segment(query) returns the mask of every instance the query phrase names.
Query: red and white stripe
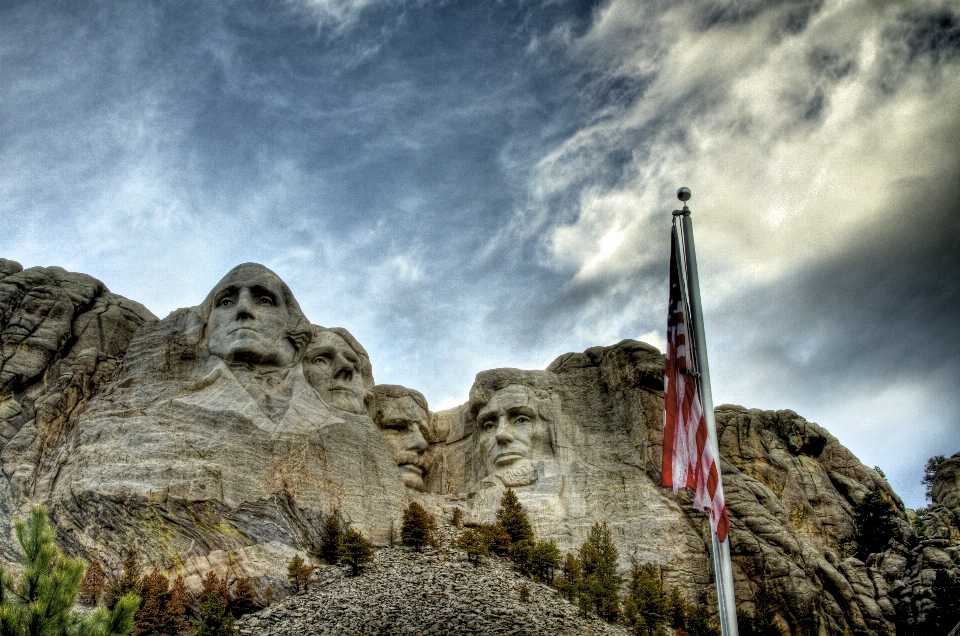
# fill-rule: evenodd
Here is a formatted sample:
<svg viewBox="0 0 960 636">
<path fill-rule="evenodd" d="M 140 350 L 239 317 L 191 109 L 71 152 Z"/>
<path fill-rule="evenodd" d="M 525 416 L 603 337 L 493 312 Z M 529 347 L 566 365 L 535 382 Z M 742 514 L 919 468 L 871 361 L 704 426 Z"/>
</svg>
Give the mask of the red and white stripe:
<svg viewBox="0 0 960 636">
<path fill-rule="evenodd" d="M 681 280 L 677 252 L 677 238 L 674 230 L 671 251 L 670 291 L 665 369 L 664 436 L 662 466 L 662 484 L 677 491 L 683 486 L 695 490 L 694 505 L 709 512 L 712 529 L 722 543 L 729 533 L 729 522 L 719 475 L 718 464 L 708 439 L 708 428 L 702 408 L 697 381 L 688 358 L 691 354 L 688 348 L 687 322 L 681 289 Z"/>
</svg>

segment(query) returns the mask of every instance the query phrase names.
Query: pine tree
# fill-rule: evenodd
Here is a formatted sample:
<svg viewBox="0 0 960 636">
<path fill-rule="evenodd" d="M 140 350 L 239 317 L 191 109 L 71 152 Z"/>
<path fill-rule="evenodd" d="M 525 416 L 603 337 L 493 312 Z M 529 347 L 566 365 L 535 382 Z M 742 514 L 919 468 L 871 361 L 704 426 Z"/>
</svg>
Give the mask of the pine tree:
<svg viewBox="0 0 960 636">
<path fill-rule="evenodd" d="M 611 533 L 605 522 L 597 522 L 592 526 L 589 536 L 580 549 L 579 560 L 583 570 L 580 593 L 581 603 L 581 610 L 585 615 L 591 609 L 604 619 L 610 621 L 616 620 L 619 614 L 619 599 L 618 590 L 621 578 L 617 570 L 618 551 L 613 542 Z"/>
<path fill-rule="evenodd" d="M 228 611 L 236 618 L 255 611 L 259 606 L 256 600 L 256 596 L 249 577 L 241 577 L 237 581 L 232 595 L 228 602 Z"/>
<path fill-rule="evenodd" d="M 530 576 L 533 572 L 533 555 L 534 545 L 532 541 L 527 539 L 514 542 L 510 551 L 510 557 L 520 573 L 525 576 Z"/>
<path fill-rule="evenodd" d="M 924 475 L 921 482 L 925 487 L 925 495 L 927 499 L 932 499 L 932 493 L 934 478 L 938 469 L 948 459 L 943 455 L 937 455 L 928 459 L 925 465 L 924 471 Z"/>
<path fill-rule="evenodd" d="M 540 581 L 549 585 L 553 585 L 555 570 L 560 567 L 560 553 L 556 543 L 552 540 L 547 541 L 541 540 L 534 544 L 531 557 L 531 568 L 533 573 Z"/>
<path fill-rule="evenodd" d="M 480 530 L 476 528 L 467 528 L 462 532 L 460 536 L 453 544 L 455 548 L 462 550 L 467 553 L 468 561 L 479 564 L 482 557 L 487 555 L 488 551 Z"/>
<path fill-rule="evenodd" d="M 577 597 L 582 571 L 581 565 L 578 559 L 571 553 L 568 552 L 564 560 L 562 578 L 560 588 L 561 593 L 571 602 Z"/>
<path fill-rule="evenodd" d="M 160 636 L 174 633 L 174 625 L 171 617 L 167 612 L 170 603 L 169 580 L 159 570 L 155 569 L 150 573 L 142 578 L 138 586 L 138 592 L 141 597 L 141 604 L 135 616 L 135 628 L 132 636 Z"/>
<path fill-rule="evenodd" d="M 496 514 L 498 521 L 504 528 L 509 535 L 513 543 L 524 540 L 533 541 L 534 536 L 530 522 L 517 497 L 512 489 L 508 489 L 502 497 L 499 508 Z"/>
<path fill-rule="evenodd" d="M 700 603 L 689 607 L 687 618 L 687 630 L 688 636 L 720 636 L 719 630 L 715 625 L 711 623 L 706 607 Z M 779 631 L 776 635 L 779 636 Z"/>
<path fill-rule="evenodd" d="M 194 627 L 194 636 L 232 636 L 236 633 L 234 627 L 234 619 L 227 610 L 227 601 L 219 589 L 214 589 L 208 593 L 201 604 L 199 620 Z"/>
<path fill-rule="evenodd" d="M 106 590 L 108 586 L 105 572 L 98 561 L 94 560 L 87 568 L 79 587 L 79 600 L 81 604 L 90 605 L 95 605 Z"/>
<path fill-rule="evenodd" d="M 460 527 L 462 520 L 462 510 L 458 507 L 453 510 L 452 516 L 452 525 L 455 527 Z"/>
<path fill-rule="evenodd" d="M 54 543 L 54 530 L 46 523 L 47 510 L 40 506 L 33 509 L 29 521 L 22 519 L 15 521 L 16 535 L 22 550 L 22 573 L 17 581 L 0 565 L 0 635 L 47 635 L 74 634 L 78 636 L 125 636 L 133 630 L 133 617 L 140 599 L 132 594 L 121 597 L 110 612 L 100 607 L 88 616 L 80 616 L 72 611 L 86 567 L 81 560 L 65 558 Z"/>
<path fill-rule="evenodd" d="M 650 563 L 641 565 L 635 554 L 631 559 L 629 587 L 629 594 L 624 603 L 624 608 L 628 624 L 632 627 L 634 635 L 653 636 L 659 627 L 666 623 L 667 616 L 666 609 L 667 605 L 666 598 L 657 569 Z"/>
<path fill-rule="evenodd" d="M 933 608 L 928 612 L 927 619 L 924 623 L 924 627 L 932 633 L 946 633 L 960 622 L 960 581 L 949 572 L 941 569 L 936 571 L 934 581 L 931 587 L 934 603 Z"/>
<path fill-rule="evenodd" d="M 295 593 L 307 590 L 309 585 L 312 581 L 311 577 L 314 570 L 313 566 L 305 563 L 298 553 L 293 557 L 288 565 L 288 579 Z"/>
<path fill-rule="evenodd" d="M 435 545 L 434 533 L 436 529 L 435 518 L 416 502 L 411 502 L 404 512 L 401 530 L 401 544 L 414 547 L 417 552 L 421 551 L 424 544 Z"/>
<path fill-rule="evenodd" d="M 501 523 L 497 522 L 496 524 L 486 524 L 480 527 L 487 550 L 498 556 L 506 556 L 510 554 L 512 543 L 510 536 Z"/>
<path fill-rule="evenodd" d="M 754 606 L 753 625 L 754 633 L 758 636 L 779 636 L 779 630 L 774 622 L 775 614 L 775 599 L 771 591 L 764 581 L 759 586 L 754 598 Z"/>
<path fill-rule="evenodd" d="M 373 561 L 374 549 L 373 544 L 368 540 L 358 531 L 351 528 L 344 534 L 342 545 L 341 561 L 351 566 L 351 576 L 357 576 L 363 565 Z"/>
<path fill-rule="evenodd" d="M 200 605 L 200 617 L 194 628 L 194 636 L 226 636 L 235 634 L 233 617 L 228 611 L 229 595 L 225 579 L 221 579 L 211 569 L 204 579 L 199 599 Z"/>
<path fill-rule="evenodd" d="M 139 585 L 142 575 L 142 570 L 138 560 L 138 554 L 136 548 L 130 548 L 125 555 L 123 563 L 123 572 L 117 582 L 111 589 L 108 594 L 109 598 L 108 606 L 113 607 L 118 600 L 125 595 L 133 593 L 135 594 Z"/>
<path fill-rule="evenodd" d="M 187 618 L 188 609 L 193 605 L 193 599 L 186 587 L 182 575 L 178 575 L 171 587 L 170 592 L 170 599 L 166 611 L 169 616 L 170 623 L 173 627 L 172 634 L 179 634 L 184 633 L 189 630 L 190 624 Z"/>
<path fill-rule="evenodd" d="M 881 552 L 885 549 L 890 538 L 894 537 L 897 529 L 894 506 L 882 496 L 879 490 L 867 494 L 861 502 L 854 507 L 854 520 L 856 528 L 854 538 L 857 543 L 857 557 L 864 561 L 870 554 Z"/>
<path fill-rule="evenodd" d="M 666 605 L 666 613 L 670 626 L 674 629 L 685 629 L 686 625 L 686 616 L 688 609 L 688 604 L 679 588 L 673 588 L 668 597 Z"/>
<path fill-rule="evenodd" d="M 339 562 L 343 532 L 338 517 L 338 511 L 335 510 L 328 518 L 324 525 L 321 540 L 320 555 L 328 564 L 333 565 Z"/>
</svg>

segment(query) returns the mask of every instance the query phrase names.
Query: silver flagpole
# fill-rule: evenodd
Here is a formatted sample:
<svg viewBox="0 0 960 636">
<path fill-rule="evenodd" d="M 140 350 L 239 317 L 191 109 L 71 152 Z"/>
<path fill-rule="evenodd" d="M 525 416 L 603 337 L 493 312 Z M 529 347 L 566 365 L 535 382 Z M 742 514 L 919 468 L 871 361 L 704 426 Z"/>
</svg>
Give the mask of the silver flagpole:
<svg viewBox="0 0 960 636">
<path fill-rule="evenodd" d="M 689 208 L 686 203 L 691 197 L 689 188 L 683 187 L 678 190 L 677 196 L 684 204 L 683 209 L 672 212 L 675 217 L 679 217 L 681 225 L 683 259 L 690 310 L 690 320 L 693 330 L 694 350 L 702 407 L 709 432 L 709 442 L 716 458 L 719 481 L 718 488 L 722 489 L 722 478 L 708 363 L 705 333 L 703 323 L 693 231 Z M 721 632 L 723 636 L 738 636 L 732 567 L 729 543 L 729 533 L 727 540 L 720 542 L 711 527 L 713 553 Z"/>
</svg>

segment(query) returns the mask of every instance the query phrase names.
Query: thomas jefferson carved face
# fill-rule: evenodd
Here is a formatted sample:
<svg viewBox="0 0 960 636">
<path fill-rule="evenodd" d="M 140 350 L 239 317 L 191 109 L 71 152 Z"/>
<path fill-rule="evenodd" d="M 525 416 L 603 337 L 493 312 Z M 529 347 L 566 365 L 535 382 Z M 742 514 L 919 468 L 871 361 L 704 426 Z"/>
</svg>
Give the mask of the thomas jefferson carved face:
<svg viewBox="0 0 960 636">
<path fill-rule="evenodd" d="M 479 434 L 480 447 L 486 462 L 487 474 L 498 477 L 507 487 L 530 486 L 538 477 L 531 461 L 534 447 L 543 434 L 543 424 L 538 414 L 536 397 L 528 387 L 516 383 L 495 391 L 487 404 L 479 410 L 476 421 Z"/>
<path fill-rule="evenodd" d="M 398 397 L 389 397 L 377 394 L 377 424 L 386 439 L 389 448 L 400 469 L 402 479 L 407 487 L 422 491 L 424 487 L 424 468 L 423 464 L 424 454 L 428 445 L 421 431 L 426 429 L 428 414 L 409 394 Z"/>
<path fill-rule="evenodd" d="M 208 346 L 210 353 L 228 362 L 244 362 L 261 365 L 286 366 L 294 362 L 297 351 L 288 336 L 291 317 L 290 308 L 286 306 L 281 280 L 267 269 L 259 266 L 241 266 L 230 272 L 212 292 L 212 306 L 207 323 Z"/>
<path fill-rule="evenodd" d="M 338 334 L 325 330 L 318 330 L 309 344 L 304 362 L 304 373 L 308 382 L 320 395 L 323 400 L 332 406 L 352 413 L 361 414 L 365 412 L 365 389 L 361 360 L 357 352 Z"/>
</svg>

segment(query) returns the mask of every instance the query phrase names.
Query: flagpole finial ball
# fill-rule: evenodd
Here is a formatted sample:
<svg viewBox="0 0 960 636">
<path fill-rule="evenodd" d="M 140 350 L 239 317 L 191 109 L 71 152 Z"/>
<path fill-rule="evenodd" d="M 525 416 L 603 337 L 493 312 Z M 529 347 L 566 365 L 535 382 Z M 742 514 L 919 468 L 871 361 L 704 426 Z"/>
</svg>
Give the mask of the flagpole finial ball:
<svg viewBox="0 0 960 636">
<path fill-rule="evenodd" d="M 692 194 L 690 189 L 686 187 L 680 187 L 677 192 L 677 198 L 684 203 L 691 199 Z"/>
</svg>

